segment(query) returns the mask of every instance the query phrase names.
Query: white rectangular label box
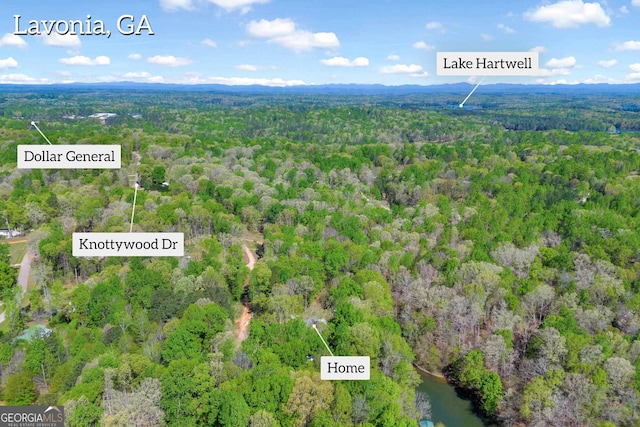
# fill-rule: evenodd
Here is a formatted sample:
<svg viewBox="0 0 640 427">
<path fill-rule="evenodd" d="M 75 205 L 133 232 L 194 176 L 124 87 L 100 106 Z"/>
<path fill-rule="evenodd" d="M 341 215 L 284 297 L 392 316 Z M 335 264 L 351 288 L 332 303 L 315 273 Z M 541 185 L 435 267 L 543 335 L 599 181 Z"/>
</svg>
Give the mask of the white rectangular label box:
<svg viewBox="0 0 640 427">
<path fill-rule="evenodd" d="M 437 58 L 436 71 L 439 76 L 540 76 L 538 52 L 526 52 L 437 52 Z"/>
<path fill-rule="evenodd" d="M 121 256 L 125 257 L 136 256 L 184 256 L 184 233 L 94 233 L 72 233 L 72 252 L 74 257 L 86 257 L 95 256 L 100 257 Z"/>
<path fill-rule="evenodd" d="M 321 380 L 370 380 L 370 356 L 323 356 L 321 359 Z"/>
<path fill-rule="evenodd" d="M 121 145 L 18 145 L 17 156 L 17 169 L 121 169 Z"/>
</svg>

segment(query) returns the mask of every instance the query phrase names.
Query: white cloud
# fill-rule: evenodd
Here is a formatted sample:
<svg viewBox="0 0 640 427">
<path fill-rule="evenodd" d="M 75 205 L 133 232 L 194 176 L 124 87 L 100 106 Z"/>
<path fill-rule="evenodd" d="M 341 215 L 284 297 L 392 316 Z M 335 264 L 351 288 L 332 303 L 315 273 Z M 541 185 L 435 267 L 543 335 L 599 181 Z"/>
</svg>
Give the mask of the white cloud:
<svg viewBox="0 0 640 427">
<path fill-rule="evenodd" d="M 396 61 L 400 60 L 400 56 L 398 55 L 393 54 L 386 57 L 386 59 L 390 61 Z"/>
<path fill-rule="evenodd" d="M 77 66 L 101 66 L 110 64 L 110 58 L 106 56 L 97 56 L 94 60 L 86 56 L 77 55 L 69 58 L 62 58 L 58 61 L 66 65 Z"/>
<path fill-rule="evenodd" d="M 332 67 L 365 67 L 369 65 L 369 60 L 365 57 L 358 57 L 353 60 L 348 60 L 350 59 L 343 57 L 338 56 L 328 59 L 324 59 L 320 61 L 324 65 Z"/>
<path fill-rule="evenodd" d="M 150 73 L 146 72 L 128 72 L 123 75 L 123 78 L 128 79 L 140 79 L 147 78 L 151 77 Z"/>
<path fill-rule="evenodd" d="M 620 83 L 617 80 L 607 76 L 600 75 L 596 75 L 596 76 L 589 78 L 584 79 L 581 83 L 590 84 L 596 84 L 607 83 L 611 84 Z"/>
<path fill-rule="evenodd" d="M 214 41 L 208 38 L 205 38 L 202 42 L 201 41 L 202 45 L 214 48 L 217 48 L 217 43 Z"/>
<path fill-rule="evenodd" d="M 513 34 L 517 32 L 514 29 L 503 24 L 499 24 L 498 23 L 497 28 L 502 30 L 506 33 L 509 34 Z"/>
<path fill-rule="evenodd" d="M 575 85 L 583 83 L 603 83 L 607 82 L 612 83 L 616 83 L 616 81 L 612 79 L 608 81 L 604 81 L 606 78 L 602 76 L 596 76 L 594 77 L 585 79 L 581 81 L 576 79 L 572 80 L 562 79 L 549 80 L 541 79 L 536 80 L 536 84 L 553 85 L 561 84 L 564 85 Z M 596 81 L 597 79 L 602 79 L 602 81 Z"/>
<path fill-rule="evenodd" d="M 559 59 L 555 58 L 550 59 L 544 66 L 554 69 L 562 69 L 571 68 L 575 67 L 576 63 L 576 58 L 572 56 Z"/>
<path fill-rule="evenodd" d="M 285 80 L 281 78 L 274 78 L 270 79 L 262 78 L 234 77 L 202 76 L 200 73 L 189 73 L 178 77 L 169 77 L 155 76 L 147 78 L 146 81 L 151 83 L 180 84 L 194 85 L 195 84 L 215 84 L 239 86 L 254 85 L 259 85 L 277 87 L 285 87 L 307 85 L 307 83 L 301 80 Z"/>
<path fill-rule="evenodd" d="M 569 75 L 571 71 L 567 68 L 557 68 L 549 70 L 550 69 L 540 68 L 537 75 L 538 76 L 546 77 L 562 75 Z"/>
<path fill-rule="evenodd" d="M 629 13 L 629 8 L 628 10 L 627 6 L 624 5 L 619 8 L 621 9 L 619 9 L 622 14 L 626 14 Z"/>
<path fill-rule="evenodd" d="M 413 44 L 413 47 L 417 49 L 430 51 L 435 49 L 435 46 L 429 45 L 424 42 L 425 41 L 420 41 Z"/>
<path fill-rule="evenodd" d="M 142 59 L 142 55 L 137 53 L 133 53 L 129 55 L 128 54 L 128 59 L 137 60 L 138 60 Z"/>
<path fill-rule="evenodd" d="M 5 69 L 11 68 L 15 68 L 18 66 L 18 62 L 12 57 L 9 57 L 5 59 L 0 59 L 0 70 Z"/>
<path fill-rule="evenodd" d="M 549 68 L 540 68 L 539 71 L 538 76 L 546 77 L 563 75 L 567 75 L 572 74 L 570 70 L 576 67 L 576 59 L 572 56 L 562 58 L 553 58 L 546 62 L 545 66 Z"/>
<path fill-rule="evenodd" d="M 223 9 L 228 12 L 238 10 L 243 14 L 251 10 L 251 6 L 255 4 L 262 4 L 267 3 L 271 0 L 206 0 L 207 2 L 215 5 Z M 196 4 L 202 4 L 202 2 L 197 0 L 159 0 L 161 8 L 167 11 L 186 10 L 191 11 L 196 9 Z"/>
<path fill-rule="evenodd" d="M 278 87 L 285 87 L 305 85 L 308 84 L 301 80 L 285 80 L 280 78 L 266 79 L 247 78 L 233 77 L 229 78 L 225 77 L 211 77 L 206 80 L 210 83 L 232 85 L 258 85 Z"/>
<path fill-rule="evenodd" d="M 235 66 L 236 69 L 246 71 L 251 71 L 270 70 L 274 70 L 278 68 L 274 66 L 265 66 L 249 64 L 241 64 Z"/>
<path fill-rule="evenodd" d="M 185 58 L 176 57 L 172 55 L 157 55 L 152 57 L 147 58 L 147 62 L 153 64 L 174 67 L 186 66 L 192 63 L 189 59 Z"/>
<path fill-rule="evenodd" d="M 422 66 L 414 64 L 409 65 L 403 64 L 397 64 L 395 65 L 388 65 L 381 68 L 380 71 L 383 74 L 402 74 L 409 75 L 413 77 L 428 77 L 428 73 L 423 70 Z"/>
<path fill-rule="evenodd" d="M 339 41 L 334 32 L 323 32 L 313 33 L 305 31 L 296 31 L 289 35 L 275 38 L 270 41 L 284 46 L 297 52 L 306 51 L 316 48 L 332 48 L 339 47 Z"/>
<path fill-rule="evenodd" d="M 610 23 L 610 18 L 602 8 L 600 4 L 596 2 L 590 3 L 585 3 L 581 0 L 563 0 L 553 4 L 541 6 L 524 14 L 525 18 L 534 22 L 547 22 L 557 28 L 576 28 L 585 24 L 594 24 L 600 27 L 607 27 Z"/>
<path fill-rule="evenodd" d="M 47 79 L 37 79 L 24 74 L 7 74 L 3 75 L 0 75 L 0 84 L 45 84 L 52 83 Z"/>
<path fill-rule="evenodd" d="M 246 28 L 248 34 L 254 37 L 263 38 L 267 38 L 269 43 L 276 43 L 288 48 L 296 52 L 308 51 L 315 48 L 334 48 L 339 47 L 340 43 L 334 32 L 320 32 L 314 33 L 304 30 L 299 29 L 294 21 L 288 18 L 283 19 L 277 18 L 271 21 L 263 19 L 259 21 L 251 21 Z"/>
<path fill-rule="evenodd" d="M 236 69 L 246 71 L 258 71 L 260 68 L 258 66 L 249 64 L 242 64 L 235 66 Z"/>
<path fill-rule="evenodd" d="M 632 6 L 640 7 L 640 0 L 632 0 L 631 2 Z"/>
<path fill-rule="evenodd" d="M 545 53 L 547 52 L 547 49 L 543 46 L 537 46 L 532 48 L 528 51 L 532 52 Z"/>
<path fill-rule="evenodd" d="M 598 64 L 600 67 L 607 68 L 611 68 L 617 64 L 619 62 L 615 59 L 611 59 L 613 60 L 602 60 L 598 62 Z"/>
<path fill-rule="evenodd" d="M 627 41 L 625 42 L 616 44 L 615 50 L 620 51 L 629 51 L 640 50 L 640 41 Z"/>
<path fill-rule="evenodd" d="M 559 79 L 551 81 L 538 80 L 536 83 L 544 84 L 553 86 L 554 85 L 563 84 L 561 85 L 572 84 L 576 84 L 577 82 L 570 83 L 565 79 Z"/>
<path fill-rule="evenodd" d="M 0 47 L 3 46 L 16 47 L 21 48 L 25 48 L 28 46 L 27 42 L 17 35 L 10 33 L 6 33 L 0 40 Z"/>
<path fill-rule="evenodd" d="M 406 74 L 418 72 L 422 71 L 422 67 L 418 65 L 414 64 L 409 65 L 403 64 L 399 64 L 395 65 L 391 65 L 385 66 L 381 69 L 381 73 L 386 74 Z"/>
<path fill-rule="evenodd" d="M 629 82 L 634 83 L 640 82 L 640 63 L 635 63 L 628 66 L 632 73 L 630 73 L 625 76 L 625 81 Z"/>
<path fill-rule="evenodd" d="M 479 81 L 480 83 L 487 77 L 485 76 L 479 75 L 481 76 L 476 75 L 470 76 L 466 79 L 466 81 L 467 83 L 476 85 Z"/>
<path fill-rule="evenodd" d="M 493 38 L 492 36 L 487 34 L 481 33 L 481 36 L 484 41 L 489 41 L 493 40 Z"/>
<path fill-rule="evenodd" d="M 191 0 L 160 0 L 160 5 L 162 9 L 169 11 L 177 10 L 181 9 L 186 10 L 193 10 L 193 4 Z"/>
<path fill-rule="evenodd" d="M 205 84 L 215 84 L 240 86 L 251 85 L 259 85 L 277 87 L 285 87 L 305 85 L 310 84 L 302 80 L 287 80 L 280 78 L 258 78 L 236 77 L 205 76 L 198 73 L 187 73 L 177 76 L 167 76 L 153 75 L 146 72 L 128 72 L 124 74 L 99 76 L 94 75 L 78 76 L 72 79 L 70 73 L 58 73 L 64 78 L 57 80 L 50 80 L 46 78 L 36 78 L 23 74 L 0 74 L 0 84 L 43 84 L 84 82 L 88 83 L 105 82 L 116 82 L 126 80 L 134 80 L 139 82 L 169 84 L 182 84 L 186 85 Z"/>
<path fill-rule="evenodd" d="M 291 34 L 296 31 L 296 24 L 290 18 L 280 19 L 282 18 L 277 18 L 271 21 L 262 18 L 260 21 L 252 21 L 248 24 L 246 29 L 248 34 L 254 37 L 265 38 L 272 38 Z"/>
<path fill-rule="evenodd" d="M 42 36 L 44 45 L 50 46 L 65 47 L 77 47 L 81 45 L 80 39 L 78 35 L 72 35 L 68 34 L 62 35 L 55 32 L 49 35 Z"/>
<path fill-rule="evenodd" d="M 240 10 L 242 14 L 246 13 L 251 10 L 251 6 L 254 4 L 264 4 L 269 2 L 269 0 L 208 0 L 209 2 L 214 4 L 228 11 Z"/>
<path fill-rule="evenodd" d="M 426 24 L 426 29 L 429 30 L 444 30 L 444 28 L 442 24 L 438 22 L 433 21 Z"/>
</svg>

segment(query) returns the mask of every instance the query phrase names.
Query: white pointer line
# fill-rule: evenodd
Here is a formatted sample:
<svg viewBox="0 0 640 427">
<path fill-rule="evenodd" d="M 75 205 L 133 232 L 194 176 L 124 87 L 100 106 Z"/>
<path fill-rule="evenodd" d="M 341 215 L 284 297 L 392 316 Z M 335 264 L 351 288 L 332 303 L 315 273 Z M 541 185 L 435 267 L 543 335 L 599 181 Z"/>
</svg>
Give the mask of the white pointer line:
<svg viewBox="0 0 640 427">
<path fill-rule="evenodd" d="M 476 85 L 462 102 L 462 103 L 459 104 L 459 108 L 463 108 L 466 102 L 476 90 L 484 80 L 486 77 L 487 76 L 483 76 L 482 78 Z"/>
<path fill-rule="evenodd" d="M 334 356 L 328 345 L 318 330 L 315 323 L 312 326 L 314 330 L 315 330 L 325 346 L 331 355 L 333 358 Z"/>
<path fill-rule="evenodd" d="M 136 182 L 135 184 L 134 197 L 132 209 L 131 221 L 130 230 L 129 232 L 131 233 L 133 229 L 134 218 L 135 212 L 135 208 L 137 195 L 138 187 L 138 183 Z"/>
<path fill-rule="evenodd" d="M 31 121 L 31 125 L 35 127 L 36 129 L 49 144 L 49 145 L 53 145 L 52 144 L 49 140 L 44 134 L 38 127 L 34 121 Z"/>
</svg>

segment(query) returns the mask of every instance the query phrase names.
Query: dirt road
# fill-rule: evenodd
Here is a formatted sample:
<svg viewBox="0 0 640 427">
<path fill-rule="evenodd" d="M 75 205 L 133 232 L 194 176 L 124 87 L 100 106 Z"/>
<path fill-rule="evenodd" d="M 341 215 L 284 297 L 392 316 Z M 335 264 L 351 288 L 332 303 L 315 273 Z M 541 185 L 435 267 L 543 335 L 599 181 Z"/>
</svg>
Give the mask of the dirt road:
<svg viewBox="0 0 640 427">
<path fill-rule="evenodd" d="M 27 292 L 28 281 L 30 274 L 31 264 L 33 260 L 34 256 L 33 252 L 29 249 L 28 249 L 22 260 L 20 265 L 20 269 L 17 280 L 17 284 L 22 287 L 23 295 Z M 2 313 L 0 313 L 0 323 L 4 322 L 5 318 L 5 310 L 2 307 Z"/>
<path fill-rule="evenodd" d="M 238 345 L 243 341 L 247 339 L 249 335 L 249 327 L 250 321 L 252 316 L 248 308 L 244 305 L 243 311 L 240 317 L 235 320 L 236 328 L 236 333 L 237 341 Z"/>
<path fill-rule="evenodd" d="M 243 311 L 240 317 L 235 320 L 236 329 L 237 345 L 240 345 L 240 343 L 248 338 L 249 334 L 249 326 L 252 315 L 247 306 L 243 306 Z M 247 267 L 252 271 L 256 262 L 256 258 L 252 251 L 245 245 L 243 245 L 243 249 L 245 257 L 245 261 L 247 261 Z M 247 286 L 250 279 L 250 275 L 246 278 L 245 287 Z"/>
<path fill-rule="evenodd" d="M 256 258 L 252 251 L 250 251 L 246 245 L 243 245 L 243 248 L 245 256 L 245 261 L 247 261 L 247 267 L 252 271 L 254 267 L 256 262 Z"/>
<path fill-rule="evenodd" d="M 34 256 L 33 252 L 29 248 L 24 256 L 20 265 L 20 271 L 17 280 L 17 284 L 22 287 L 23 294 L 27 292 L 27 287 L 30 274 L 31 264 L 33 260 Z"/>
</svg>

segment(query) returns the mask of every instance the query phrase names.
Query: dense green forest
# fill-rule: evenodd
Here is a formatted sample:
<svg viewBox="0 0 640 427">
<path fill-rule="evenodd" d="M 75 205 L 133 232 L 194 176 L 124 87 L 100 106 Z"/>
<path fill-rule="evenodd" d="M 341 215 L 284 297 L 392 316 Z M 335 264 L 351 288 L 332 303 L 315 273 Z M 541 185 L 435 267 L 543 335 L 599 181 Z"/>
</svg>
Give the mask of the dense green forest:
<svg viewBox="0 0 640 427">
<path fill-rule="evenodd" d="M 640 424 L 640 132 L 640 97 L 586 96 L 574 99 L 555 95 L 476 95 L 474 109 L 448 108 L 460 100 L 451 95 L 374 96 L 194 93 L 96 91 L 59 93 L 29 92 L 0 95 L 0 220 L 13 229 L 28 230 L 28 249 L 34 256 L 28 293 L 23 293 L 9 259 L 9 245 L 0 245 L 0 287 L 5 314 L 0 343 L 1 398 L 7 404 L 63 404 L 70 426 L 414 426 L 429 413 L 425 398 L 415 391 L 420 379 L 413 366 L 445 374 L 491 421 L 505 425 L 628 426 Z M 130 175 L 139 173 L 134 231 L 184 233 L 186 254 L 180 258 L 74 258 L 71 252 L 71 232 L 128 232 L 134 193 Z M 30 124 L 34 119 L 54 144 L 122 144 L 122 170 L 16 170 L 16 145 L 44 143 Z M 371 381 L 320 381 L 319 359 L 328 352 L 310 325 L 314 322 L 336 355 L 371 356 Z M 248 339 L 239 340 L 235 323 L 245 303 L 252 311 Z M 16 339 L 29 325 L 46 325 L 52 333 L 29 339 Z M 101 111 L 118 114 L 104 122 L 86 117 Z M 252 270 L 247 267 L 246 250 L 260 256 Z"/>
</svg>

